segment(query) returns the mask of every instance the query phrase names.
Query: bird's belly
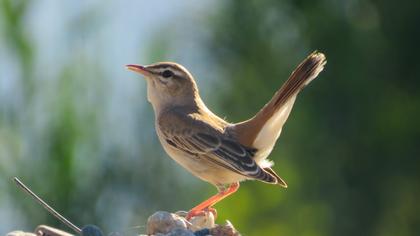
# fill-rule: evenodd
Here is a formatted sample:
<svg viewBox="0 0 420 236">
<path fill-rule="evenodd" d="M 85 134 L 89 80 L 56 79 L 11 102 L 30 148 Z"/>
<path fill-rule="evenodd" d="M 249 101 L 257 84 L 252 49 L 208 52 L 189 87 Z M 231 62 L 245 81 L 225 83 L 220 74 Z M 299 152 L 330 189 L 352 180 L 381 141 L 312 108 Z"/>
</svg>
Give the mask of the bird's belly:
<svg viewBox="0 0 420 236">
<path fill-rule="evenodd" d="M 228 184 L 242 181 L 248 179 L 244 176 L 236 173 L 212 162 L 203 157 L 192 155 L 168 145 L 162 145 L 164 149 L 171 158 L 194 175 L 199 178 L 214 185 Z M 161 142 L 165 142 L 163 139 Z"/>
</svg>

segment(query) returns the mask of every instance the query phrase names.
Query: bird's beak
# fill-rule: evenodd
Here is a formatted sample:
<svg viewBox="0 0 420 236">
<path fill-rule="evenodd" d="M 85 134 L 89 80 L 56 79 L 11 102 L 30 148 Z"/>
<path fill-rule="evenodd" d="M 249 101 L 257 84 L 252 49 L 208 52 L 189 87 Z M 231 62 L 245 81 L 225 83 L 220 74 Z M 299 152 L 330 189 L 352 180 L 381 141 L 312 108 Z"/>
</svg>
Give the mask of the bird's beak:
<svg viewBox="0 0 420 236">
<path fill-rule="evenodd" d="M 130 64 L 131 65 L 126 65 L 126 68 L 132 71 L 137 72 L 141 74 L 146 77 L 151 75 L 152 73 L 144 66 L 140 65 L 136 65 Z"/>
</svg>

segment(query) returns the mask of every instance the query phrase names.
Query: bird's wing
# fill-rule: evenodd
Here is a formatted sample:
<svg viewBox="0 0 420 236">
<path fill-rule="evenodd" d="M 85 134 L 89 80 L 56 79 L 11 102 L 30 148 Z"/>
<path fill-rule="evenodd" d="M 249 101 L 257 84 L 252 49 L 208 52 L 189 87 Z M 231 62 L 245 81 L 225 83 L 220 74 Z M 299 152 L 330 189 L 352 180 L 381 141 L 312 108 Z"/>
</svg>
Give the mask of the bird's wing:
<svg viewBox="0 0 420 236">
<path fill-rule="evenodd" d="M 171 114 L 167 114 L 165 119 L 160 119 L 160 130 L 166 142 L 170 145 L 189 154 L 204 158 L 220 166 L 247 177 L 269 183 L 276 184 L 278 181 L 276 177 L 263 169 L 253 160 L 252 156 L 255 150 L 245 147 L 235 140 L 227 136 L 220 130 L 210 125 L 206 122 L 188 115 L 181 114 L 174 112 Z"/>
<path fill-rule="evenodd" d="M 326 60 L 324 54 L 318 52 L 314 52 L 305 59 L 293 72 L 289 78 L 275 94 L 271 100 L 252 118 L 246 121 L 238 123 L 233 126 L 233 130 L 241 144 L 256 148 L 260 151 L 269 153 L 274 145 L 281 132 L 283 126 L 288 117 L 298 93 L 308 84 L 323 70 Z"/>
</svg>

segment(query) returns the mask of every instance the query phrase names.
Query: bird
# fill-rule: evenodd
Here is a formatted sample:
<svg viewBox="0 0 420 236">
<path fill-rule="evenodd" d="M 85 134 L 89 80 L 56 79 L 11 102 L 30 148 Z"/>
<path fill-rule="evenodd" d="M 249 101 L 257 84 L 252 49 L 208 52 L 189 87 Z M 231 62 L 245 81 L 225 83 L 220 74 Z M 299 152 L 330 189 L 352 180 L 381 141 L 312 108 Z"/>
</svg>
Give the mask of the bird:
<svg viewBox="0 0 420 236">
<path fill-rule="evenodd" d="M 182 65 L 172 62 L 160 62 L 145 66 L 133 64 L 126 65 L 127 69 L 141 74 L 147 82 L 147 99 L 152 105 L 155 116 L 155 127 L 158 138 L 163 148 L 170 157 L 196 177 L 217 187 L 218 193 L 194 207 L 189 211 L 186 217 L 188 219 L 211 212 L 217 216 L 217 211 L 212 207 L 218 202 L 237 191 L 239 187 L 239 183 L 245 180 L 257 180 L 287 188 L 287 184 L 272 168 L 273 162 L 267 159 L 273 148 L 291 111 L 299 92 L 313 80 L 323 70 L 327 60 L 323 53 L 314 51 L 299 64 L 286 81 L 275 93 L 269 102 L 250 119 L 236 123 L 231 123 L 213 113 L 205 104 L 201 98 L 198 87 L 192 74 Z"/>
</svg>

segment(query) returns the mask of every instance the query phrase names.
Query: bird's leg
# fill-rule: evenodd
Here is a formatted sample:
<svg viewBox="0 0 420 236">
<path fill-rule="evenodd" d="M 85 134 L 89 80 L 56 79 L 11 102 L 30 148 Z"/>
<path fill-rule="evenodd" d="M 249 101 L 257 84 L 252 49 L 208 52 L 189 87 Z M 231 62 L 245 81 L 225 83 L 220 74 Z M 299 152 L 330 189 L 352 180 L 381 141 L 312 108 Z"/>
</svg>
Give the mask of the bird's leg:
<svg viewBox="0 0 420 236">
<path fill-rule="evenodd" d="M 237 182 L 229 185 L 229 186 L 230 187 L 219 190 L 219 193 L 211 197 L 190 210 L 187 215 L 186 218 L 188 220 L 195 216 L 204 214 L 203 213 L 203 211 L 210 211 L 214 214 L 216 219 L 217 215 L 216 210 L 211 207 L 223 199 L 237 191 L 239 187 L 239 182 Z"/>
</svg>

